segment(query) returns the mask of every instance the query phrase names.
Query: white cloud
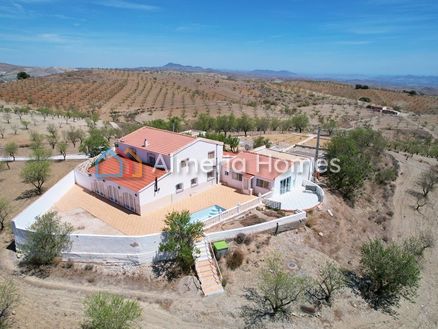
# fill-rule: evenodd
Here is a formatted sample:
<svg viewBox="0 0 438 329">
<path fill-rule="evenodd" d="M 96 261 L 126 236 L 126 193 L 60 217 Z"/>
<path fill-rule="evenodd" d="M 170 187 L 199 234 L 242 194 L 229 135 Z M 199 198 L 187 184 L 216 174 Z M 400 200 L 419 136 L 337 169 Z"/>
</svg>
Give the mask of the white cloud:
<svg viewBox="0 0 438 329">
<path fill-rule="evenodd" d="M 144 4 L 145 3 L 139 3 L 130 1 L 120 0 L 108 0 L 104 1 L 95 3 L 103 6 L 110 7 L 124 9 L 148 11 L 150 12 L 159 10 L 160 8 L 156 6 Z"/>
</svg>

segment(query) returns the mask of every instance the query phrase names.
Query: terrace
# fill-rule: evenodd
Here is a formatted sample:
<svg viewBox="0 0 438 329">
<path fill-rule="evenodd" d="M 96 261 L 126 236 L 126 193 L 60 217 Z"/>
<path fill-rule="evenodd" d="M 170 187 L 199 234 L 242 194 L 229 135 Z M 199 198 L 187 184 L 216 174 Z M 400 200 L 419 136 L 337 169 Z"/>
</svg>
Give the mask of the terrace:
<svg viewBox="0 0 438 329">
<path fill-rule="evenodd" d="M 161 232 L 164 227 L 164 223 L 166 215 L 173 210 L 177 211 L 188 210 L 192 213 L 216 205 L 229 210 L 237 205 L 256 198 L 255 196 L 241 194 L 231 188 L 222 185 L 218 185 L 205 190 L 183 198 L 165 207 L 148 212 L 140 216 L 116 205 L 92 193 L 88 192 L 79 186 L 75 185 L 58 201 L 54 204 L 53 209 L 57 211 L 63 221 L 71 223 L 75 229 L 75 233 L 88 234 L 117 235 L 145 235 Z"/>
</svg>

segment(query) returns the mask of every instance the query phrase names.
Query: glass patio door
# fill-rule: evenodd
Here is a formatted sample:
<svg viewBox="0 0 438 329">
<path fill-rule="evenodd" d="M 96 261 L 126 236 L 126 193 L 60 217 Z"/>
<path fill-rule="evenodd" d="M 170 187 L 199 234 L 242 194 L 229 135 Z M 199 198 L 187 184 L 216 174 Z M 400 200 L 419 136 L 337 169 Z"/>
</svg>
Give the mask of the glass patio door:
<svg viewBox="0 0 438 329">
<path fill-rule="evenodd" d="M 291 187 L 291 177 L 289 177 L 280 181 L 280 194 L 283 194 L 289 192 Z"/>
</svg>

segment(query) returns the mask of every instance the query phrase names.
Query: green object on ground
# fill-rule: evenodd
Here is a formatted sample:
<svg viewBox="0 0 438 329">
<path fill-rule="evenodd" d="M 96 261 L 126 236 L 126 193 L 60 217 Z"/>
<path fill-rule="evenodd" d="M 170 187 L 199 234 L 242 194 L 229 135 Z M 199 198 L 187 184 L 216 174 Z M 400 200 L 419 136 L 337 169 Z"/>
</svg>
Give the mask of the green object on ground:
<svg viewBox="0 0 438 329">
<path fill-rule="evenodd" d="M 213 245 L 215 250 L 218 251 L 228 249 L 228 245 L 226 241 L 225 240 L 221 240 L 221 241 L 214 242 Z"/>
</svg>

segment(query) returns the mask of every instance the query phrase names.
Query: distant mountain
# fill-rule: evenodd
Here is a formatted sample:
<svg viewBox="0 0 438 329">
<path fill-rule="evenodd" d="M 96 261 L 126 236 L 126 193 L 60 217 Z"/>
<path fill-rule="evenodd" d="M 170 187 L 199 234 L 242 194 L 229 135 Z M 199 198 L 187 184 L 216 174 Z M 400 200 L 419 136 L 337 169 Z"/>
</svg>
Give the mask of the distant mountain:
<svg viewBox="0 0 438 329">
<path fill-rule="evenodd" d="M 396 75 L 392 76 L 388 75 L 375 75 L 377 76 L 369 75 L 311 75 L 310 78 L 317 80 L 327 80 L 341 82 L 351 84 L 365 84 L 374 87 L 407 90 L 415 90 L 430 95 L 438 95 L 438 76 L 428 76 L 406 75 Z"/>
<path fill-rule="evenodd" d="M 284 70 L 279 71 L 271 70 L 252 70 L 248 71 L 232 70 L 224 70 L 208 68 L 204 68 L 199 66 L 193 66 L 185 65 L 174 63 L 168 63 L 164 65 L 157 67 L 141 67 L 133 68 L 132 70 L 155 71 L 171 71 L 193 73 L 212 73 L 239 76 L 259 78 L 278 79 L 287 79 L 296 78 L 297 76 L 295 73 Z"/>
<path fill-rule="evenodd" d="M 25 71 L 33 77 L 38 77 L 67 72 L 68 71 L 75 70 L 67 68 L 59 67 L 39 67 L 25 66 L 15 65 L 4 63 L 0 63 L 0 81 L 4 81 L 3 82 L 15 80 L 17 73 L 21 71 Z"/>
</svg>

